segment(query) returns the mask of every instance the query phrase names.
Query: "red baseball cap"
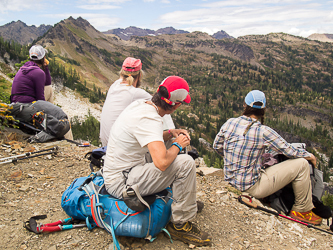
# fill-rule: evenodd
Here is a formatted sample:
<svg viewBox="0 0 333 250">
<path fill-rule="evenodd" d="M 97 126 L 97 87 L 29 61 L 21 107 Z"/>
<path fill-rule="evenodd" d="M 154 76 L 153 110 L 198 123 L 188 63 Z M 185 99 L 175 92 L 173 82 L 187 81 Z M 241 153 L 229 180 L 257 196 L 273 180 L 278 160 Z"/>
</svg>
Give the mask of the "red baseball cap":
<svg viewBox="0 0 333 250">
<path fill-rule="evenodd" d="M 136 59 L 131 57 L 127 57 L 124 61 L 122 67 L 123 70 L 133 72 L 138 71 L 142 69 L 142 64 L 140 59 Z"/>
<path fill-rule="evenodd" d="M 171 105 L 175 105 L 175 103 L 180 102 L 190 103 L 191 102 L 191 98 L 189 94 L 189 87 L 187 82 L 182 78 L 178 76 L 169 76 L 163 80 L 159 87 L 163 86 L 167 89 L 169 94 L 168 99 L 163 97 L 160 98 Z M 159 89 L 156 91 L 159 92 Z"/>
</svg>

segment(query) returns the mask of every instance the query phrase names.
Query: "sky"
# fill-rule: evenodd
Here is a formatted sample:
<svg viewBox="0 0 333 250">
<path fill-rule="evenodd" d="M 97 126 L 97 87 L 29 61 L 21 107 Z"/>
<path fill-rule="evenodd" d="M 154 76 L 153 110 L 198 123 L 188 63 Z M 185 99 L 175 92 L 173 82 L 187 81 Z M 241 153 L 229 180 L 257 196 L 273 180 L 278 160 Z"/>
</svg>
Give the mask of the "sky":
<svg viewBox="0 0 333 250">
<path fill-rule="evenodd" d="M 274 32 L 282 32 L 298 36 L 307 37 L 314 33 L 324 33 L 333 34 L 333 0 L 227 0 L 221 1 L 199 0 L 51 0 L 0 0 L 0 26 L 19 20 L 29 25 L 53 25 L 71 16 L 75 18 L 82 17 L 98 30 L 102 32 L 112 29 L 133 26 L 155 30 L 171 26 L 175 28 L 191 32 L 196 31 L 206 32 L 210 35 L 222 30 L 236 38 L 240 36 L 258 34 L 266 34 Z"/>
</svg>

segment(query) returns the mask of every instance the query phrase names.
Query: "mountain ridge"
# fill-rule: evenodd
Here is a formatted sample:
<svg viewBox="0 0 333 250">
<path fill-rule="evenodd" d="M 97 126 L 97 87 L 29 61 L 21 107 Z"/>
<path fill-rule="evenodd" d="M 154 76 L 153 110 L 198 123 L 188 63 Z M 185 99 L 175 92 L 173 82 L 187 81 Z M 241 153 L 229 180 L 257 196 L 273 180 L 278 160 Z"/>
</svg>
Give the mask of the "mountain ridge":
<svg viewBox="0 0 333 250">
<path fill-rule="evenodd" d="M 4 38 L 6 40 L 13 40 L 21 44 L 30 44 L 39 37 L 45 34 L 52 26 L 50 25 L 45 25 L 43 24 L 37 27 L 34 25 L 29 26 L 27 25 L 23 22 L 19 20 L 17 22 L 13 21 L 2 26 L 0 26 L 0 36 Z"/>
</svg>

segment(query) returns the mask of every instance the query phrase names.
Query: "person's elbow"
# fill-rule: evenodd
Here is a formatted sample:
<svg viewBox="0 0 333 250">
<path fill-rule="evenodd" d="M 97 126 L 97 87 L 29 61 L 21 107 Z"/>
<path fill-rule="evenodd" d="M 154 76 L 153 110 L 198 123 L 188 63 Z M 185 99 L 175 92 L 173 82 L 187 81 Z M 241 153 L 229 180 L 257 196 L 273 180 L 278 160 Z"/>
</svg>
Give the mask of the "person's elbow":
<svg viewBox="0 0 333 250">
<path fill-rule="evenodd" d="M 155 167 L 156 167 L 163 172 L 169 167 L 169 165 L 166 160 L 161 160 L 154 162 Z"/>
</svg>

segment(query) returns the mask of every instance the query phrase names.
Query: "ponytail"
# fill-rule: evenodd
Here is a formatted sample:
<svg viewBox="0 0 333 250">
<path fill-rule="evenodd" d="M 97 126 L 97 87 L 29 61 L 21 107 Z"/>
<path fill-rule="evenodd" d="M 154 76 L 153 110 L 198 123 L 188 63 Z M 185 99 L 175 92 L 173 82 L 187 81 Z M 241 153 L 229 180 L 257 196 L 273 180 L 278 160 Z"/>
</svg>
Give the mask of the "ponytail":
<svg viewBox="0 0 333 250">
<path fill-rule="evenodd" d="M 141 70 L 133 72 L 126 71 L 122 69 L 119 73 L 121 78 L 123 79 L 123 82 L 126 82 L 128 86 L 132 86 L 137 78 L 138 80 L 136 86 L 137 87 L 139 87 L 141 83 L 141 80 L 143 75 L 143 71 Z"/>
</svg>

